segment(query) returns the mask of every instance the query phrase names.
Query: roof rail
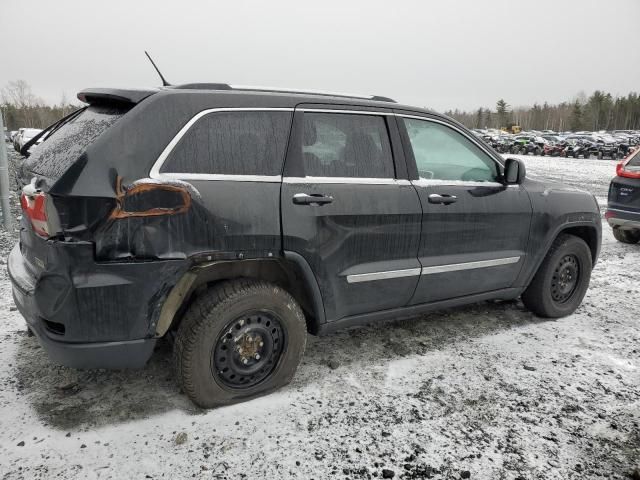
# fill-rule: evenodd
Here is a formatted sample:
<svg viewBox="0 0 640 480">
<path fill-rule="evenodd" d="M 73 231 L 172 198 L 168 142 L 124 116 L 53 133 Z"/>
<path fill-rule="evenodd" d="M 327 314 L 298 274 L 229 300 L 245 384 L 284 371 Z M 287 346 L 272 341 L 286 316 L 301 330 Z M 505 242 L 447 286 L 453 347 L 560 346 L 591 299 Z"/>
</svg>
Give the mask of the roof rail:
<svg viewBox="0 0 640 480">
<path fill-rule="evenodd" d="M 362 99 L 376 101 L 387 102 L 391 102 L 395 103 L 395 100 L 384 96 L 352 94 L 326 91 L 316 90 L 309 90 L 260 86 L 231 85 L 224 83 L 191 83 L 168 87 L 172 89 L 190 89 L 213 90 L 233 90 L 244 91 L 267 92 L 281 93 L 304 94 Z"/>
<path fill-rule="evenodd" d="M 317 90 L 298 89 L 261 86 L 230 85 L 233 90 L 258 91 L 284 93 L 303 94 L 308 94 L 325 96 L 329 96 L 351 98 L 356 98 L 370 100 L 390 102 L 395 102 L 394 100 L 387 97 L 379 96 L 355 94 Z"/>
</svg>

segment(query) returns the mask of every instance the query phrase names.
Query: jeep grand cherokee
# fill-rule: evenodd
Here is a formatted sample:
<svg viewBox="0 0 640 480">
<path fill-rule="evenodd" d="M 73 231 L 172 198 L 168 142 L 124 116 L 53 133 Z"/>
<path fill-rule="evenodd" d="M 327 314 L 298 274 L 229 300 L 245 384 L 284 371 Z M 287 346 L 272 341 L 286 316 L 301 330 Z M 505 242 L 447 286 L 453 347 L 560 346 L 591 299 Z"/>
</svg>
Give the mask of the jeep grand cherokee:
<svg viewBox="0 0 640 480">
<path fill-rule="evenodd" d="M 454 120 L 427 110 L 400 105 L 389 99 L 239 88 L 223 84 L 193 84 L 167 88 L 143 90 L 89 89 L 77 95 L 87 106 L 48 129 L 48 137 L 22 165 L 22 229 L 8 263 L 16 304 L 52 361 L 73 367 L 139 368 L 148 360 L 159 337 L 173 336 L 176 377 L 193 402 L 205 407 L 227 404 L 274 390 L 290 381 L 304 352 L 307 332 L 318 334 L 345 327 L 486 300 L 521 298 L 527 307 L 544 318 L 570 315 L 583 300 L 600 247 L 601 223 L 596 199 L 583 191 L 527 178 L 521 161 L 502 158 Z"/>
</svg>

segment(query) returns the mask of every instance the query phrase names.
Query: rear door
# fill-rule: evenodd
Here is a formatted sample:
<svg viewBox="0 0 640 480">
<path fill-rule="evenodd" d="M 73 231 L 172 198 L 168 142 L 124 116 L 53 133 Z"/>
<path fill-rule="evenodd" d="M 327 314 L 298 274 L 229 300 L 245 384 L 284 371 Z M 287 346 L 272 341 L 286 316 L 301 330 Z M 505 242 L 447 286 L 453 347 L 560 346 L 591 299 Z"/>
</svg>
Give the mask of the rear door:
<svg viewBox="0 0 640 480">
<path fill-rule="evenodd" d="M 420 281 L 411 303 L 417 304 L 449 299 L 507 288 L 513 285 L 524 262 L 527 249 L 532 208 L 527 192 L 520 185 L 506 186 L 501 182 L 501 164 L 487 149 L 470 134 L 453 124 L 440 119 L 400 114 L 398 120 L 412 181 L 419 194 L 424 212 L 419 254 L 422 269 Z"/>
<path fill-rule="evenodd" d="M 422 212 L 420 201 L 408 179 L 395 119 L 391 111 L 380 110 L 372 111 L 345 106 L 310 105 L 297 107 L 281 193 L 283 240 L 284 249 L 302 255 L 309 264 L 318 280 L 328 321 L 359 314 L 407 305 L 414 291 L 420 274 L 420 265 L 417 258 Z"/>
</svg>

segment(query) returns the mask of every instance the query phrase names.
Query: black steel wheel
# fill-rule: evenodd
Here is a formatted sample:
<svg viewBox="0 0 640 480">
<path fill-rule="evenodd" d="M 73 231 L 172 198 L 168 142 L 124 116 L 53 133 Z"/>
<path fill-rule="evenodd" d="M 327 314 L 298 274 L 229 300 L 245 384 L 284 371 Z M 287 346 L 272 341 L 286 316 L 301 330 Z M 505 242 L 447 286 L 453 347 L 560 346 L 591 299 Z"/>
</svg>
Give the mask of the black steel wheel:
<svg viewBox="0 0 640 480">
<path fill-rule="evenodd" d="M 287 384 L 291 381 L 302 358 L 306 343 L 306 324 L 303 312 L 294 298 L 280 286 L 258 280 L 238 279 L 219 283 L 197 297 L 187 310 L 179 326 L 174 347 L 174 363 L 177 381 L 182 390 L 199 406 L 207 408 L 231 404 L 266 394 Z"/>
<path fill-rule="evenodd" d="M 592 266 L 592 255 L 589 247 L 584 240 L 576 236 L 567 234 L 560 234 L 554 241 L 533 279 L 522 295 L 522 300 L 526 307 L 540 317 L 556 318 L 572 314 L 580 304 L 588 288 Z"/>
<path fill-rule="evenodd" d="M 285 344 L 284 331 L 278 318 L 273 313 L 262 311 L 245 314 L 231 322 L 224 328 L 215 345 L 212 356 L 212 374 L 219 381 L 227 387 L 243 389 L 250 388 L 258 384 L 271 374 L 280 359 Z"/>
<path fill-rule="evenodd" d="M 567 301 L 575 291 L 578 284 L 580 272 L 579 262 L 576 256 L 572 254 L 568 254 L 563 257 L 557 265 L 553 273 L 550 289 L 552 298 L 555 302 L 562 303 Z"/>
</svg>

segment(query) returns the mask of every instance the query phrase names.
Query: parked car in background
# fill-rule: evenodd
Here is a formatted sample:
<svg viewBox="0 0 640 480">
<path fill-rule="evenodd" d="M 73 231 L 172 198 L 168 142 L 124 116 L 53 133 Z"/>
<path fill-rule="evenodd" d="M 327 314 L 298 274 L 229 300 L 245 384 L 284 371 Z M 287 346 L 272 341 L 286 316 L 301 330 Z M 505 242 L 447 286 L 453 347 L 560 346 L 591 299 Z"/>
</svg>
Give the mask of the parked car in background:
<svg viewBox="0 0 640 480">
<path fill-rule="evenodd" d="M 608 197 L 608 204 L 605 217 L 613 230 L 614 237 L 620 242 L 634 244 L 640 242 L 640 149 L 638 149 L 617 165 L 616 174 L 610 185 Z"/>
<path fill-rule="evenodd" d="M 42 129 L 28 128 L 20 129 L 20 132 L 14 141 L 14 146 L 18 152 L 20 151 L 24 145 L 41 132 L 42 132 Z"/>
<path fill-rule="evenodd" d="M 541 154 L 543 156 L 549 156 L 556 157 L 562 155 L 563 149 L 564 151 L 564 146 L 561 141 L 557 138 L 551 139 L 547 137 L 543 137 L 548 141 L 543 147 Z"/>
<path fill-rule="evenodd" d="M 532 135 L 518 135 L 514 137 L 514 142 L 511 148 L 511 153 L 518 154 L 523 154 L 525 155 L 531 153 L 535 155 L 539 155 L 542 149 L 536 142 L 536 136 Z"/>
<path fill-rule="evenodd" d="M 14 150 L 19 151 L 19 141 L 22 134 L 25 129 L 23 128 L 19 128 L 16 132 L 12 139 Z"/>
<path fill-rule="evenodd" d="M 572 136 L 574 137 L 568 137 L 564 140 L 562 144 L 563 148 L 561 155 L 564 157 L 569 157 L 578 158 L 581 156 L 586 159 L 590 158 L 592 146 L 591 142 L 586 141 L 586 140 L 580 137 Z"/>
</svg>

